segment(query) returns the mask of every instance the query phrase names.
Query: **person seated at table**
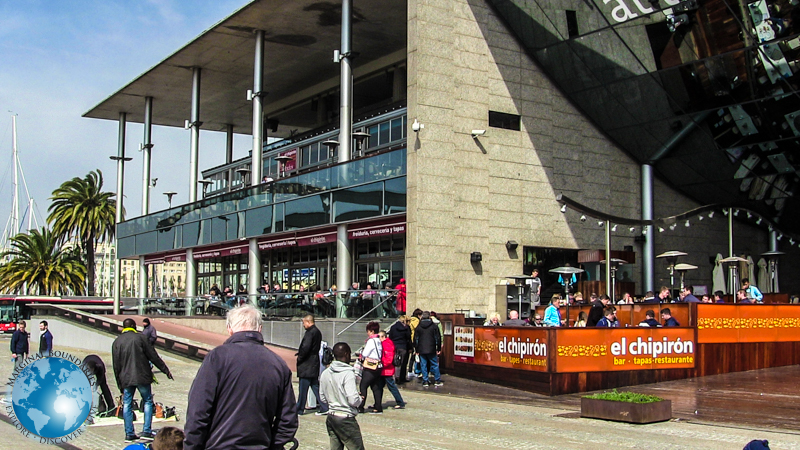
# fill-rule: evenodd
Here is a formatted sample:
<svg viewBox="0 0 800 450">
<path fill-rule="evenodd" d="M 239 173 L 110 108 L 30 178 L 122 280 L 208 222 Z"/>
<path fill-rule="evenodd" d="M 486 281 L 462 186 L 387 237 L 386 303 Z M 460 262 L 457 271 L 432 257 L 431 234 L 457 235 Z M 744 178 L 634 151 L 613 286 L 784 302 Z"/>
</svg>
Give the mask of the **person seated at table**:
<svg viewBox="0 0 800 450">
<path fill-rule="evenodd" d="M 515 310 L 511 310 L 509 313 L 509 319 L 504 322 L 502 326 L 527 326 L 527 323 L 519 318 L 519 313 Z"/>
<path fill-rule="evenodd" d="M 236 294 L 237 300 L 239 306 L 248 302 L 248 294 L 246 289 L 245 289 L 244 285 L 240 284 Z"/>
<path fill-rule="evenodd" d="M 580 311 L 578 315 L 578 318 L 574 325 L 574 327 L 586 327 L 587 320 L 588 316 L 586 312 L 582 311 Z"/>
<path fill-rule="evenodd" d="M 222 296 L 222 293 L 216 283 L 213 283 L 209 291 L 209 295 L 211 296 L 220 297 Z"/>
<path fill-rule="evenodd" d="M 763 295 L 759 289 L 755 286 L 751 285 L 748 278 L 742 278 L 742 289 L 745 290 L 747 298 L 753 300 L 753 302 L 757 302 L 761 303 L 763 300 Z"/>
<path fill-rule="evenodd" d="M 714 292 L 714 296 L 713 303 L 725 303 L 723 291 L 719 290 Z"/>
<path fill-rule="evenodd" d="M 545 325 L 542 319 L 542 315 L 538 313 L 535 313 L 534 317 L 531 319 L 529 319 L 529 324 L 530 326 L 539 327 L 544 327 Z"/>
<path fill-rule="evenodd" d="M 587 302 L 584 298 L 582 293 L 579 291 L 574 293 L 573 298 L 573 305 L 582 305 L 587 304 Z"/>
<path fill-rule="evenodd" d="M 646 319 L 638 324 L 638 326 L 643 327 L 661 327 L 661 324 L 654 318 L 656 313 L 652 310 L 646 310 Z"/>
<path fill-rule="evenodd" d="M 561 315 L 559 307 L 561 306 L 561 296 L 558 294 L 554 294 L 551 298 L 549 306 L 546 308 L 544 317 L 543 322 L 545 326 L 559 327 L 562 323 Z"/>
<path fill-rule="evenodd" d="M 679 327 L 680 325 L 676 319 L 671 316 L 671 312 L 669 308 L 664 308 L 660 311 L 662 320 L 664 321 L 663 326 L 666 327 Z"/>
<path fill-rule="evenodd" d="M 698 303 L 701 301 L 697 297 L 693 295 L 693 286 L 688 285 L 683 288 L 681 295 L 681 301 L 688 303 Z"/>
<path fill-rule="evenodd" d="M 606 307 L 603 311 L 603 316 L 596 325 L 598 327 L 614 327 L 615 314 L 615 310 L 611 307 Z"/>
<path fill-rule="evenodd" d="M 592 306 L 588 314 L 587 323 L 587 327 L 592 327 L 596 326 L 598 322 L 603 316 L 604 309 L 608 306 L 610 302 L 610 298 L 605 294 L 598 298 L 596 294 L 592 294 Z"/>
<path fill-rule="evenodd" d="M 501 326 L 500 317 L 499 313 L 495 312 L 494 312 L 489 315 L 487 319 L 484 323 L 483 325 L 486 326 Z"/>
<path fill-rule="evenodd" d="M 745 289 L 741 289 L 737 291 L 736 303 L 743 304 L 750 304 L 754 303 L 749 297 L 748 299 Z"/>
<path fill-rule="evenodd" d="M 658 301 L 655 297 L 655 293 L 652 291 L 647 291 L 645 294 L 644 298 L 641 303 L 658 303 Z"/>
<path fill-rule="evenodd" d="M 633 304 L 633 299 L 631 295 L 629 293 L 625 292 L 624 294 L 623 292 L 621 299 L 616 303 L 619 304 Z"/>
</svg>

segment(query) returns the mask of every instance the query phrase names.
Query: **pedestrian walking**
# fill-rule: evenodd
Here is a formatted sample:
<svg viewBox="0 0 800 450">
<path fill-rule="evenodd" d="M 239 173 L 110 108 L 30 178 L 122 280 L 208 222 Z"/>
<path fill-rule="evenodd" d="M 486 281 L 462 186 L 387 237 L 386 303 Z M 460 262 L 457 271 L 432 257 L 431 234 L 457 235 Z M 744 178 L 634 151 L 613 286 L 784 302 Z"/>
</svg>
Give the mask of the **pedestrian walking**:
<svg viewBox="0 0 800 450">
<path fill-rule="evenodd" d="M 265 346 L 261 332 L 262 320 L 260 311 L 250 303 L 231 309 L 227 314 L 227 331 L 230 337 L 222 344 L 209 352 L 197 373 L 189 392 L 185 432 L 184 449 L 279 449 L 293 440 L 298 427 L 295 396 L 292 385 L 292 373 L 284 361 Z"/>
<path fill-rule="evenodd" d="M 394 380 L 395 371 L 396 371 L 394 363 L 395 357 L 395 347 L 393 341 L 387 338 L 387 334 L 382 330 L 379 334 L 382 346 L 382 361 L 383 367 L 381 373 L 384 379 L 384 383 L 394 398 L 396 403 L 394 409 L 401 409 L 405 408 L 405 403 Z"/>
<path fill-rule="evenodd" d="M 12 336 L 10 345 L 10 349 L 14 363 L 14 371 L 17 371 L 21 367 L 29 352 L 29 334 L 26 330 L 26 324 L 25 320 L 18 320 L 17 329 Z"/>
<path fill-rule="evenodd" d="M 326 428 L 329 436 L 331 450 L 341 450 L 345 447 L 349 450 L 363 450 L 364 446 L 360 428 L 356 419 L 362 399 L 357 387 L 355 374 L 351 365 L 351 349 L 347 343 L 341 342 L 333 346 L 334 361 L 322 374 L 320 378 L 320 394 L 322 401 L 326 403 L 329 409 L 326 419 Z"/>
<path fill-rule="evenodd" d="M 174 379 L 169 369 L 143 334 L 137 332 L 135 320 L 128 318 L 123 321 L 123 329 L 121 335 L 116 338 L 112 345 L 112 355 L 113 367 L 118 388 L 123 394 L 123 417 L 125 425 L 125 442 L 132 442 L 140 439 L 152 441 L 155 435 L 151 428 L 154 409 L 151 386 L 154 379 L 150 363 L 154 365 L 171 380 Z M 141 436 L 136 436 L 133 421 L 132 398 L 137 390 L 141 394 L 144 404 L 144 421 Z"/>
<path fill-rule="evenodd" d="M 148 341 L 154 348 L 157 340 L 157 331 L 151 323 L 150 319 L 146 317 L 142 319 L 143 327 L 142 334 L 145 335 Z"/>
<path fill-rule="evenodd" d="M 319 329 L 315 325 L 315 317 L 310 314 L 303 317 L 302 322 L 305 332 L 298 350 L 297 357 L 297 375 L 299 379 L 299 391 L 296 409 L 298 415 L 303 415 L 305 411 L 307 396 L 310 387 L 319 406 L 316 415 L 323 415 L 327 413 L 327 408 L 325 404 L 321 402 L 319 391 L 320 359 L 319 354 L 322 342 L 322 335 Z"/>
<path fill-rule="evenodd" d="M 369 411 L 370 414 L 382 414 L 382 396 L 384 385 L 384 380 L 381 371 L 382 345 L 379 337 L 380 327 L 379 323 L 374 321 L 368 323 L 366 327 L 368 338 L 364 346 L 364 350 L 360 356 L 363 366 L 362 377 L 360 385 L 360 393 L 362 397 L 362 401 L 358 412 L 364 412 L 368 388 L 372 390 L 375 403 L 374 408 Z"/>
<path fill-rule="evenodd" d="M 434 382 L 435 386 L 440 386 L 443 384 L 439 369 L 438 356 L 441 352 L 441 335 L 438 328 L 430 318 L 430 312 L 426 311 L 422 313 L 420 322 L 415 331 L 415 340 L 414 344 L 416 355 L 420 356 L 420 364 L 423 387 L 430 386 L 429 376 L 432 372 L 434 376 Z"/>
</svg>

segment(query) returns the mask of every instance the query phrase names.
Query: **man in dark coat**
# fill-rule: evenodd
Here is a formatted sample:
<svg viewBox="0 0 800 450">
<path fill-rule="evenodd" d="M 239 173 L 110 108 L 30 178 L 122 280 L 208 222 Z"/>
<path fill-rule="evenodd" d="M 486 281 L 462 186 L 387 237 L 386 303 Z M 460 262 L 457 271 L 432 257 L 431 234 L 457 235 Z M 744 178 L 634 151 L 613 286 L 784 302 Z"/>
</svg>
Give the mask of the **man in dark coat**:
<svg viewBox="0 0 800 450">
<path fill-rule="evenodd" d="M 155 435 L 151 428 L 154 409 L 151 387 L 154 378 L 150 364 L 154 365 L 170 379 L 174 379 L 171 372 L 144 335 L 136 331 L 136 322 L 132 319 L 128 318 L 123 321 L 122 334 L 116 338 L 112 345 L 112 355 L 113 367 L 118 387 L 123 394 L 123 417 L 125 424 L 125 441 L 130 442 L 138 440 L 140 436 L 136 436 L 133 423 L 133 412 L 131 405 L 134 394 L 138 390 L 144 402 L 144 423 L 141 438 L 152 441 Z"/>
<path fill-rule="evenodd" d="M 310 386 L 319 407 L 316 415 L 323 415 L 327 413 L 327 406 L 320 401 L 319 388 L 320 362 L 319 355 L 322 339 L 322 335 L 319 329 L 315 325 L 315 317 L 310 314 L 303 317 L 302 322 L 304 329 L 306 330 L 301 342 L 297 354 L 297 375 L 299 379 L 299 392 L 296 408 L 298 416 L 304 414 L 306 403 L 308 390 Z"/>
<path fill-rule="evenodd" d="M 14 361 L 14 370 L 17 370 L 23 363 L 29 352 L 29 334 L 26 330 L 26 323 L 23 319 L 18 322 L 17 330 L 13 333 L 10 346 L 10 350 L 12 354 L 12 358 Z"/>
<path fill-rule="evenodd" d="M 151 323 L 149 318 L 142 318 L 143 327 L 142 334 L 147 338 L 151 345 L 155 347 L 157 339 L 157 331 Z"/>
<path fill-rule="evenodd" d="M 603 312 L 610 302 L 610 298 L 604 294 L 590 304 L 592 305 L 588 315 L 586 327 L 593 327 L 597 326 L 597 324 L 604 316 Z"/>
<path fill-rule="evenodd" d="M 408 319 L 405 315 L 401 315 L 396 323 L 391 326 L 389 330 L 389 338 L 394 343 L 396 355 L 400 355 L 399 358 L 401 362 L 399 369 L 395 371 L 395 377 L 398 384 L 404 383 L 408 381 L 407 377 L 406 368 L 408 364 L 411 346 L 411 330 L 408 324 Z"/>
<path fill-rule="evenodd" d="M 53 336 L 49 330 L 48 326 L 48 322 L 44 320 L 40 322 L 40 332 L 39 354 L 45 356 L 49 356 L 52 351 L 53 345 Z"/>
<path fill-rule="evenodd" d="M 418 326 L 416 327 L 414 335 L 414 344 L 416 354 L 420 356 L 420 363 L 424 388 L 430 386 L 429 379 L 429 372 L 434 373 L 434 385 L 439 386 L 443 385 L 439 369 L 438 356 L 441 352 L 441 337 L 438 327 L 430 318 L 430 311 L 423 312 Z"/>
<path fill-rule="evenodd" d="M 102 413 L 115 408 L 115 404 L 113 396 L 107 383 L 106 372 L 106 368 L 104 363 L 101 358 L 97 355 L 92 354 L 85 357 L 82 363 L 88 372 L 95 375 L 96 385 L 100 388 L 103 400 L 105 404 L 104 407 L 98 407 L 98 413 Z"/>
<path fill-rule="evenodd" d="M 225 343 L 209 352 L 198 371 L 189 393 L 185 432 L 184 449 L 280 449 L 293 440 L 298 426 L 291 372 L 285 362 L 265 346 L 261 332 L 262 324 L 261 313 L 252 305 L 246 304 L 227 312 L 227 329 L 230 337 Z"/>
</svg>

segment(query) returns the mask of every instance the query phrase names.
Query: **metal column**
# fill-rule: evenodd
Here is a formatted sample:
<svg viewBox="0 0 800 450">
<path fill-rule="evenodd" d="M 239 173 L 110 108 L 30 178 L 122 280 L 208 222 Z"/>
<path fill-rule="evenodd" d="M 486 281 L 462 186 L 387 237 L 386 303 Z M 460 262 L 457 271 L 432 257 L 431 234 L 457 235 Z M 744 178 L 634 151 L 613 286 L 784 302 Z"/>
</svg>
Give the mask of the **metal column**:
<svg viewBox="0 0 800 450">
<path fill-rule="evenodd" d="M 143 165 L 142 184 L 143 188 L 142 201 L 142 216 L 149 214 L 150 190 L 151 164 L 151 150 L 153 146 L 151 137 L 152 127 L 152 97 L 145 97 L 144 129 L 144 133 L 142 149 L 143 155 Z"/>
<path fill-rule="evenodd" d="M 233 130 L 234 128 L 232 124 L 228 124 L 226 127 L 226 152 L 225 163 L 230 164 L 233 160 Z"/>
<path fill-rule="evenodd" d="M 139 260 L 139 277 L 138 284 L 139 282 L 138 293 L 138 297 L 143 298 L 148 297 L 148 283 L 147 268 L 145 264 L 145 257 L 140 255 Z"/>
<path fill-rule="evenodd" d="M 258 293 L 258 290 L 261 285 L 261 257 L 257 239 L 254 238 L 249 239 L 248 260 L 248 293 L 252 295 Z"/>
<path fill-rule="evenodd" d="M 610 298 L 612 295 L 613 288 L 612 284 L 611 269 L 612 265 L 611 256 L 611 225 L 610 221 L 606 220 L 605 225 L 605 260 L 606 262 L 605 267 L 606 293 Z M 612 303 L 617 299 L 611 298 Z"/>
<path fill-rule="evenodd" d="M 253 143 L 251 155 L 251 186 L 261 184 L 263 164 L 262 159 L 264 126 L 263 115 L 263 104 L 262 95 L 263 83 L 264 45 L 264 30 L 256 30 L 256 39 L 254 63 L 253 95 L 252 99 L 253 105 L 253 122 L 252 129 Z"/>
<path fill-rule="evenodd" d="M 117 177 L 116 200 L 115 223 L 119 224 L 122 220 L 123 203 L 124 195 L 123 189 L 124 185 L 125 141 L 126 135 L 126 113 L 120 111 L 119 116 L 118 147 L 117 162 Z M 120 284 L 121 268 L 121 261 L 117 252 L 115 251 L 114 289 L 113 300 L 113 310 L 115 315 L 120 314 L 120 304 L 121 288 Z M 93 287 L 90 287 L 88 291 L 93 292 Z M 116 248 L 118 249 L 118 238 Z"/>
<path fill-rule="evenodd" d="M 342 23 L 340 57 L 339 61 L 341 70 L 340 89 L 340 111 L 339 162 L 345 162 L 350 160 L 352 143 L 352 88 L 353 84 L 351 62 L 352 30 L 352 0 L 342 0 Z M 352 277 L 352 271 L 350 242 L 348 238 L 347 225 L 341 223 L 337 228 L 337 285 L 339 290 L 349 289 Z M 340 307 L 341 300 L 337 295 L 337 314 L 344 317 L 344 308 Z"/>
<path fill-rule="evenodd" d="M 643 250 L 643 292 L 654 291 L 654 239 L 653 226 L 649 225 L 645 227 Z M 643 164 L 641 170 L 641 184 L 642 220 L 653 220 L 653 166 L 649 164 Z"/>
<path fill-rule="evenodd" d="M 189 198 L 189 203 L 197 202 L 198 178 L 199 139 L 200 127 L 202 123 L 200 121 L 200 95 L 201 69 L 198 67 L 194 67 L 192 77 L 191 117 L 189 126 L 191 131 L 190 152 L 190 175 Z"/>
<path fill-rule="evenodd" d="M 186 283 L 185 296 L 188 298 L 197 297 L 197 262 L 193 256 L 193 249 L 186 249 Z"/>
</svg>

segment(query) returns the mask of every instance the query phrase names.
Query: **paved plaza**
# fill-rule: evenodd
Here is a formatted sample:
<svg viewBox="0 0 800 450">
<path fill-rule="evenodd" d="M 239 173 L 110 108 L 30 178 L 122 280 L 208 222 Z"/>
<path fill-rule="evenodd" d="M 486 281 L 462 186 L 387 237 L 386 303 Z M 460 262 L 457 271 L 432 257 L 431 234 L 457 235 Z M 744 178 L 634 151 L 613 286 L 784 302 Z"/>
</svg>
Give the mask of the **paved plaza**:
<svg viewBox="0 0 800 450">
<path fill-rule="evenodd" d="M 656 449 L 698 448 L 719 449 L 738 449 L 751 439 L 769 439 L 772 449 L 800 449 L 800 430 L 794 421 L 783 428 L 781 423 L 760 418 L 745 402 L 722 421 L 709 416 L 687 417 L 692 404 L 676 399 L 676 419 L 670 422 L 639 426 L 577 418 L 579 396 L 547 397 L 445 376 L 445 387 L 423 389 L 415 383 L 401 390 L 409 406 L 404 410 L 386 409 L 382 416 L 358 416 L 368 449 L 463 449 L 467 448 L 528 449 L 564 448 L 569 449 L 641 448 Z M 161 384 L 154 386 L 155 400 L 176 407 L 182 420 L 186 410 L 188 391 L 200 363 L 161 352 L 175 377 L 174 383 L 160 376 Z M 124 447 L 122 421 L 118 425 L 89 427 L 87 434 L 60 448 L 102 449 L 120 449 Z M 312 415 L 301 416 L 297 437 L 301 448 L 325 449 L 329 446 L 323 418 Z M 0 424 L 1 447 L 18 450 L 43 448 L 42 445 L 22 437 L 3 414 Z M 657 385 L 643 386 L 636 391 L 659 392 L 669 398 L 679 394 L 681 389 L 693 389 L 691 379 Z M 796 394 L 770 396 L 764 403 L 797 418 Z M 736 374 L 744 380 L 768 379 L 772 371 L 784 371 L 778 377 L 797 378 L 800 368 L 795 367 Z M 10 358 L 1 358 L 0 371 L 11 373 Z M 722 389 L 713 396 L 739 396 L 741 392 Z M 155 428 L 171 425 L 183 427 L 183 421 L 154 423 Z M 81 350 L 60 348 L 80 357 L 88 354 Z M 736 415 L 756 417 L 756 421 L 736 420 Z M 104 360 L 111 366 L 111 354 L 99 353 Z M 387 406 L 394 404 L 387 392 L 384 397 Z M 112 380 L 112 391 L 117 392 Z"/>
</svg>

